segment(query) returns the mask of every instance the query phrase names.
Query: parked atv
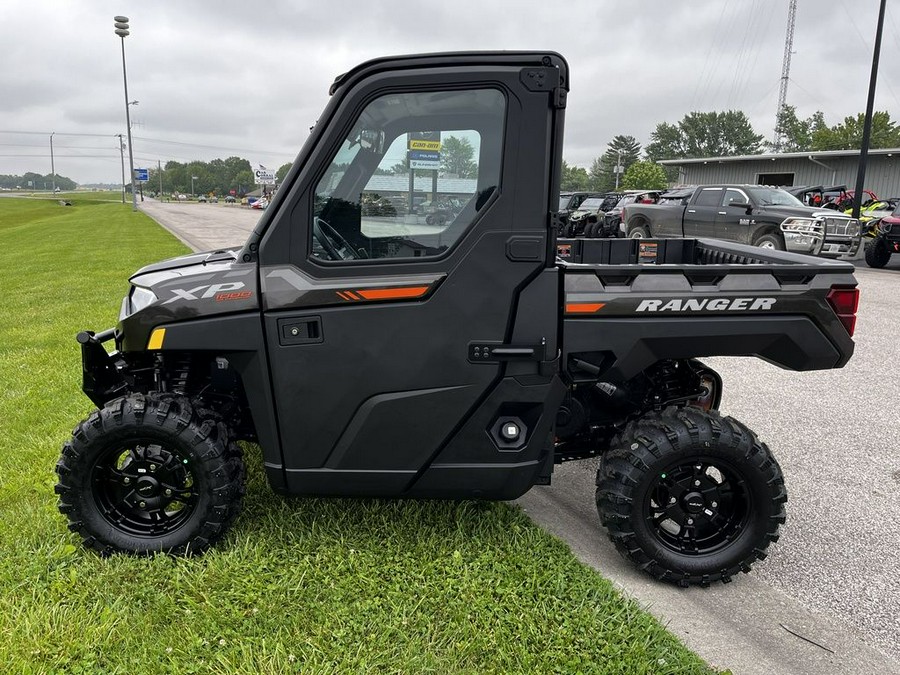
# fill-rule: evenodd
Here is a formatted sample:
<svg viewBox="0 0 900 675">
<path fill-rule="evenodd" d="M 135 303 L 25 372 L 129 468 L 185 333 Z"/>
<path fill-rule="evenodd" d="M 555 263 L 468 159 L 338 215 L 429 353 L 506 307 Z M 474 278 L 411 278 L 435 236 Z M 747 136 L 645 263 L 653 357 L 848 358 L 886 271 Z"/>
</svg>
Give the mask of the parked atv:
<svg viewBox="0 0 900 675">
<path fill-rule="evenodd" d="M 865 246 L 865 259 L 868 266 L 874 268 L 881 268 L 885 267 L 894 253 L 900 253 L 900 205 L 898 205 L 890 215 L 873 222 L 866 233 L 866 237 L 871 237 L 871 241 L 867 242 Z"/>
</svg>

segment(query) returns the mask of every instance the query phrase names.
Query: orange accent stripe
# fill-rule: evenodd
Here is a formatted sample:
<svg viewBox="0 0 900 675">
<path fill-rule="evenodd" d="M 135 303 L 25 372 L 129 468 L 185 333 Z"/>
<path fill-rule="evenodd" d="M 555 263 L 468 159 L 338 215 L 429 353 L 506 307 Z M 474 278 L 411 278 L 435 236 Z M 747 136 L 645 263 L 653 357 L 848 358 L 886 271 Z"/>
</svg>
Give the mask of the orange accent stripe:
<svg viewBox="0 0 900 675">
<path fill-rule="evenodd" d="M 352 291 L 348 290 L 346 291 L 345 292 L 346 296 L 350 298 L 352 300 L 359 300 L 360 298 L 357 294 Z"/>
<path fill-rule="evenodd" d="M 336 294 L 340 297 L 345 300 L 350 300 L 351 298 L 343 292 L 339 291 L 336 291 Z"/>
<path fill-rule="evenodd" d="M 405 298 L 417 298 L 426 294 L 429 290 L 431 286 L 421 286 L 417 287 L 407 287 L 360 290 L 355 291 L 366 300 L 400 299 Z"/>
<path fill-rule="evenodd" d="M 566 313 L 572 314 L 579 313 L 594 313 L 600 310 L 607 303 L 566 303 Z"/>
</svg>

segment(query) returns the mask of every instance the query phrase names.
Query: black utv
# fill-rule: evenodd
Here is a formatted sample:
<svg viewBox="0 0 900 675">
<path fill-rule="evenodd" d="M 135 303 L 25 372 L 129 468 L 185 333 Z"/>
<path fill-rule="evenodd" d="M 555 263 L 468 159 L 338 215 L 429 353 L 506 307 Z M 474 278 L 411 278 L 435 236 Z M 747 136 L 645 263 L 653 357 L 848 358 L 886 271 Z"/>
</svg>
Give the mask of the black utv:
<svg viewBox="0 0 900 675">
<path fill-rule="evenodd" d="M 114 329 L 80 332 L 84 391 L 98 408 L 76 427 L 57 464 L 59 507 L 86 546 L 101 552 L 196 554 L 219 542 L 240 511 L 245 471 L 240 440 L 257 443 L 269 484 L 283 494 L 513 500 L 535 486 L 548 484 L 558 462 L 600 457 L 595 504 L 618 550 L 655 578 L 683 585 L 726 581 L 764 556 L 785 518 L 784 478 L 769 449 L 743 423 L 717 413 L 723 382 L 698 356 L 751 354 L 794 370 L 842 367 L 852 355 L 857 292 L 852 265 L 710 240 L 558 239 L 556 229 L 569 70 L 562 56 L 544 51 L 418 55 L 371 60 L 336 78 L 328 105 L 251 237 L 239 248 L 183 256 L 148 266 L 134 274 Z M 474 147 L 472 177 L 453 185 L 451 193 L 469 195 L 441 226 L 424 224 L 408 209 L 368 214 L 369 182 L 390 169 L 425 131 L 434 139 L 463 138 Z"/>
</svg>

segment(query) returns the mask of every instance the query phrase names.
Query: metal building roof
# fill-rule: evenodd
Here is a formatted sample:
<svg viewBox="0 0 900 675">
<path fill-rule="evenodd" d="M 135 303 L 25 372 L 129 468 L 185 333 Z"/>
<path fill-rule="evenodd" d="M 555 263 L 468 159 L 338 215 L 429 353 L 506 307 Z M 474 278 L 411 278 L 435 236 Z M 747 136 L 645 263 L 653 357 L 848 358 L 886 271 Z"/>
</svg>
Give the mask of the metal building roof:
<svg viewBox="0 0 900 675">
<path fill-rule="evenodd" d="M 860 154 L 860 150 L 832 150 L 830 151 L 811 151 L 787 153 L 760 154 L 718 157 L 696 158 L 687 158 L 663 160 L 657 161 L 660 165 L 702 164 L 760 160 L 768 160 L 773 161 L 781 159 L 825 159 L 831 157 L 854 157 Z M 872 149 L 868 150 L 868 155 L 883 155 L 890 156 L 894 154 L 900 155 L 900 148 L 884 148 L 882 149 Z"/>
</svg>

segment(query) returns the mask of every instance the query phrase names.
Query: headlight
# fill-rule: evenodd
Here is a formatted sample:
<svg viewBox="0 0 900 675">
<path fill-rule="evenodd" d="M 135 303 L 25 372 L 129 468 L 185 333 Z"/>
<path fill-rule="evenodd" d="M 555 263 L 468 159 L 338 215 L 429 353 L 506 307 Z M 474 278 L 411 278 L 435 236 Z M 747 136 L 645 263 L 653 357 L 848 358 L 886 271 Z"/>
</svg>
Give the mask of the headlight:
<svg viewBox="0 0 900 675">
<path fill-rule="evenodd" d="M 138 286 L 132 286 L 129 296 L 124 300 L 120 314 L 120 320 L 137 312 L 145 308 L 158 299 L 151 290 Z"/>
<path fill-rule="evenodd" d="M 785 232 L 789 232 L 813 234 L 820 233 L 825 229 L 821 221 L 809 218 L 803 218 L 791 217 L 784 220 L 781 224 L 781 230 Z"/>
</svg>

